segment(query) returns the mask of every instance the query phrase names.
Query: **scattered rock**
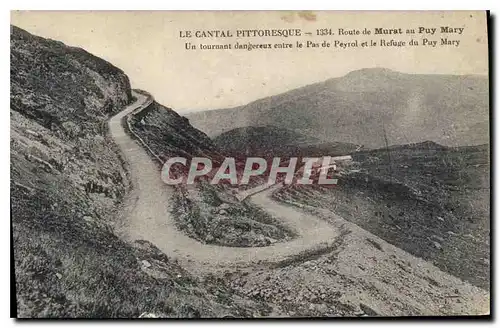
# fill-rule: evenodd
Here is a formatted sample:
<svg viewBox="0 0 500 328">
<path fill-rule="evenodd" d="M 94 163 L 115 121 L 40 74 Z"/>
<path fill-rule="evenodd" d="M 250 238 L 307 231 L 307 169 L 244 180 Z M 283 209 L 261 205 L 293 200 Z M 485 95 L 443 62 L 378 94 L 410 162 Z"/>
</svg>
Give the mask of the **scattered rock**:
<svg viewBox="0 0 500 328">
<path fill-rule="evenodd" d="M 93 218 L 90 216 L 84 215 L 86 216 L 83 216 L 83 219 L 86 221 L 91 221 L 89 222 L 93 221 Z"/>
<path fill-rule="evenodd" d="M 225 210 L 229 209 L 230 205 L 229 207 L 229 204 L 225 203 L 223 203 L 217 207 L 221 210 Z"/>
<path fill-rule="evenodd" d="M 436 235 L 432 235 L 431 238 L 431 239 L 435 239 L 441 242 L 442 242 L 445 240 L 441 237 Z"/>
<path fill-rule="evenodd" d="M 62 279 L 62 274 L 61 273 L 57 273 L 55 274 L 58 279 Z"/>
<path fill-rule="evenodd" d="M 29 129 L 24 130 L 27 131 L 25 132 L 36 137 L 40 136 L 39 135 L 38 133 Z"/>
<path fill-rule="evenodd" d="M 152 266 L 150 262 L 146 260 L 142 260 L 141 262 L 144 268 L 148 268 Z"/>
<path fill-rule="evenodd" d="M 270 244 L 273 244 L 277 242 L 279 240 L 269 237 L 267 237 L 267 241 L 268 240 Z"/>
<path fill-rule="evenodd" d="M 159 318 L 159 316 L 155 315 L 157 314 L 146 312 L 142 313 L 139 317 L 140 318 Z"/>
<path fill-rule="evenodd" d="M 363 317 L 364 316 L 378 316 L 378 313 L 374 310 L 368 306 L 362 303 L 359 304 L 360 308 L 364 313 Z"/>
<path fill-rule="evenodd" d="M 328 312 L 328 306 L 325 304 L 319 304 L 317 305 L 316 306 L 316 310 L 324 314 Z"/>
</svg>

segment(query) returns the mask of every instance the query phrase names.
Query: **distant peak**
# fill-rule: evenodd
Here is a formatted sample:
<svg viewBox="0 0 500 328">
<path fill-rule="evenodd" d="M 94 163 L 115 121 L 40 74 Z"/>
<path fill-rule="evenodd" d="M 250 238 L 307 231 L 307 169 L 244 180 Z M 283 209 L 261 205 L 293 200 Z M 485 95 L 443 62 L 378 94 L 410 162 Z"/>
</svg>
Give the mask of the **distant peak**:
<svg viewBox="0 0 500 328">
<path fill-rule="evenodd" d="M 446 147 L 433 141 L 428 140 L 419 143 L 415 143 L 415 145 L 419 145 L 424 147 L 433 148 L 446 148 Z"/>
<path fill-rule="evenodd" d="M 378 67 L 374 67 L 372 68 L 364 68 L 357 70 L 349 72 L 346 76 L 355 76 L 364 75 L 368 76 L 379 75 L 398 75 L 402 73 L 386 68 Z"/>
</svg>

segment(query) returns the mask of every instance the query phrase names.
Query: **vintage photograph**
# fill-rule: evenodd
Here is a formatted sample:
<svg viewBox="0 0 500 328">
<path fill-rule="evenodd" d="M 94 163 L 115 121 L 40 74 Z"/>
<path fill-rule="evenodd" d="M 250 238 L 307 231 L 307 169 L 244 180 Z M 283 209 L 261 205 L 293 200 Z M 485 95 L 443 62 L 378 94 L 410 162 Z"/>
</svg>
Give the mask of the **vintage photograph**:
<svg viewBox="0 0 500 328">
<path fill-rule="evenodd" d="M 10 188 L 15 308 L 18 318 L 240 318 L 288 318 L 443 317 L 490 317 L 490 227 L 491 197 L 488 13 L 483 11 L 338 11 L 12 11 L 10 31 Z"/>
</svg>

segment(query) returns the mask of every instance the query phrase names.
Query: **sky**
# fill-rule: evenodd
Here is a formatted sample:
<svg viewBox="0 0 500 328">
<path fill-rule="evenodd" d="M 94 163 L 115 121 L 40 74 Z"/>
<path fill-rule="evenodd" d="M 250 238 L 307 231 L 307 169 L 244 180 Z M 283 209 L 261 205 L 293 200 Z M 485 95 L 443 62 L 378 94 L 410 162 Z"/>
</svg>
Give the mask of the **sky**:
<svg viewBox="0 0 500 328">
<path fill-rule="evenodd" d="M 244 12 L 90 11 L 11 11 L 11 23 L 34 34 L 64 42 L 68 45 L 81 47 L 121 68 L 129 77 L 133 87 L 146 90 L 153 94 L 157 101 L 180 112 L 204 110 L 239 106 L 261 98 L 281 93 L 298 87 L 344 75 L 353 70 L 371 67 L 382 67 L 408 73 L 443 74 L 488 74 L 486 21 L 484 12 L 296 12 Z M 270 43 L 294 43 L 310 40 L 317 42 L 338 40 L 342 41 L 399 40 L 422 39 L 439 40 L 443 35 L 373 35 L 375 27 L 390 28 L 440 28 L 440 26 L 465 28 L 462 35 L 449 35 L 447 38 L 460 40 L 460 45 L 441 47 L 422 46 L 398 48 L 392 47 L 340 48 L 297 48 L 277 50 L 185 50 L 185 41 L 198 44 Z M 331 29 L 337 34 L 339 27 L 347 30 L 367 28 L 372 31 L 372 35 L 346 36 L 307 36 L 284 38 L 180 38 L 180 31 L 256 29 L 299 29 L 316 34 L 316 29 Z"/>
</svg>

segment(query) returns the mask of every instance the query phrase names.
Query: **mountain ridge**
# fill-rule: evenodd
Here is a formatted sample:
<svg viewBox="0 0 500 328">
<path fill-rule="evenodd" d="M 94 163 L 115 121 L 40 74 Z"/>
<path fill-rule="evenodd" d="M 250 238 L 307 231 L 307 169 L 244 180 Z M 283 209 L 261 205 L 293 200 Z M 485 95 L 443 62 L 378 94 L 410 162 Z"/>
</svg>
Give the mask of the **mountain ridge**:
<svg viewBox="0 0 500 328">
<path fill-rule="evenodd" d="M 371 149 L 385 146 L 384 133 L 390 144 L 400 144 L 423 141 L 427 139 L 449 146 L 469 145 L 487 143 L 489 139 L 488 128 L 489 105 L 488 78 L 475 75 L 456 75 L 408 74 L 380 68 L 369 68 L 351 72 L 343 76 L 312 84 L 273 96 L 260 99 L 238 107 L 185 114 L 192 124 L 212 137 L 235 128 L 250 126 L 274 125 L 300 133 L 328 141 L 348 142 L 358 144 L 364 144 Z"/>
</svg>

